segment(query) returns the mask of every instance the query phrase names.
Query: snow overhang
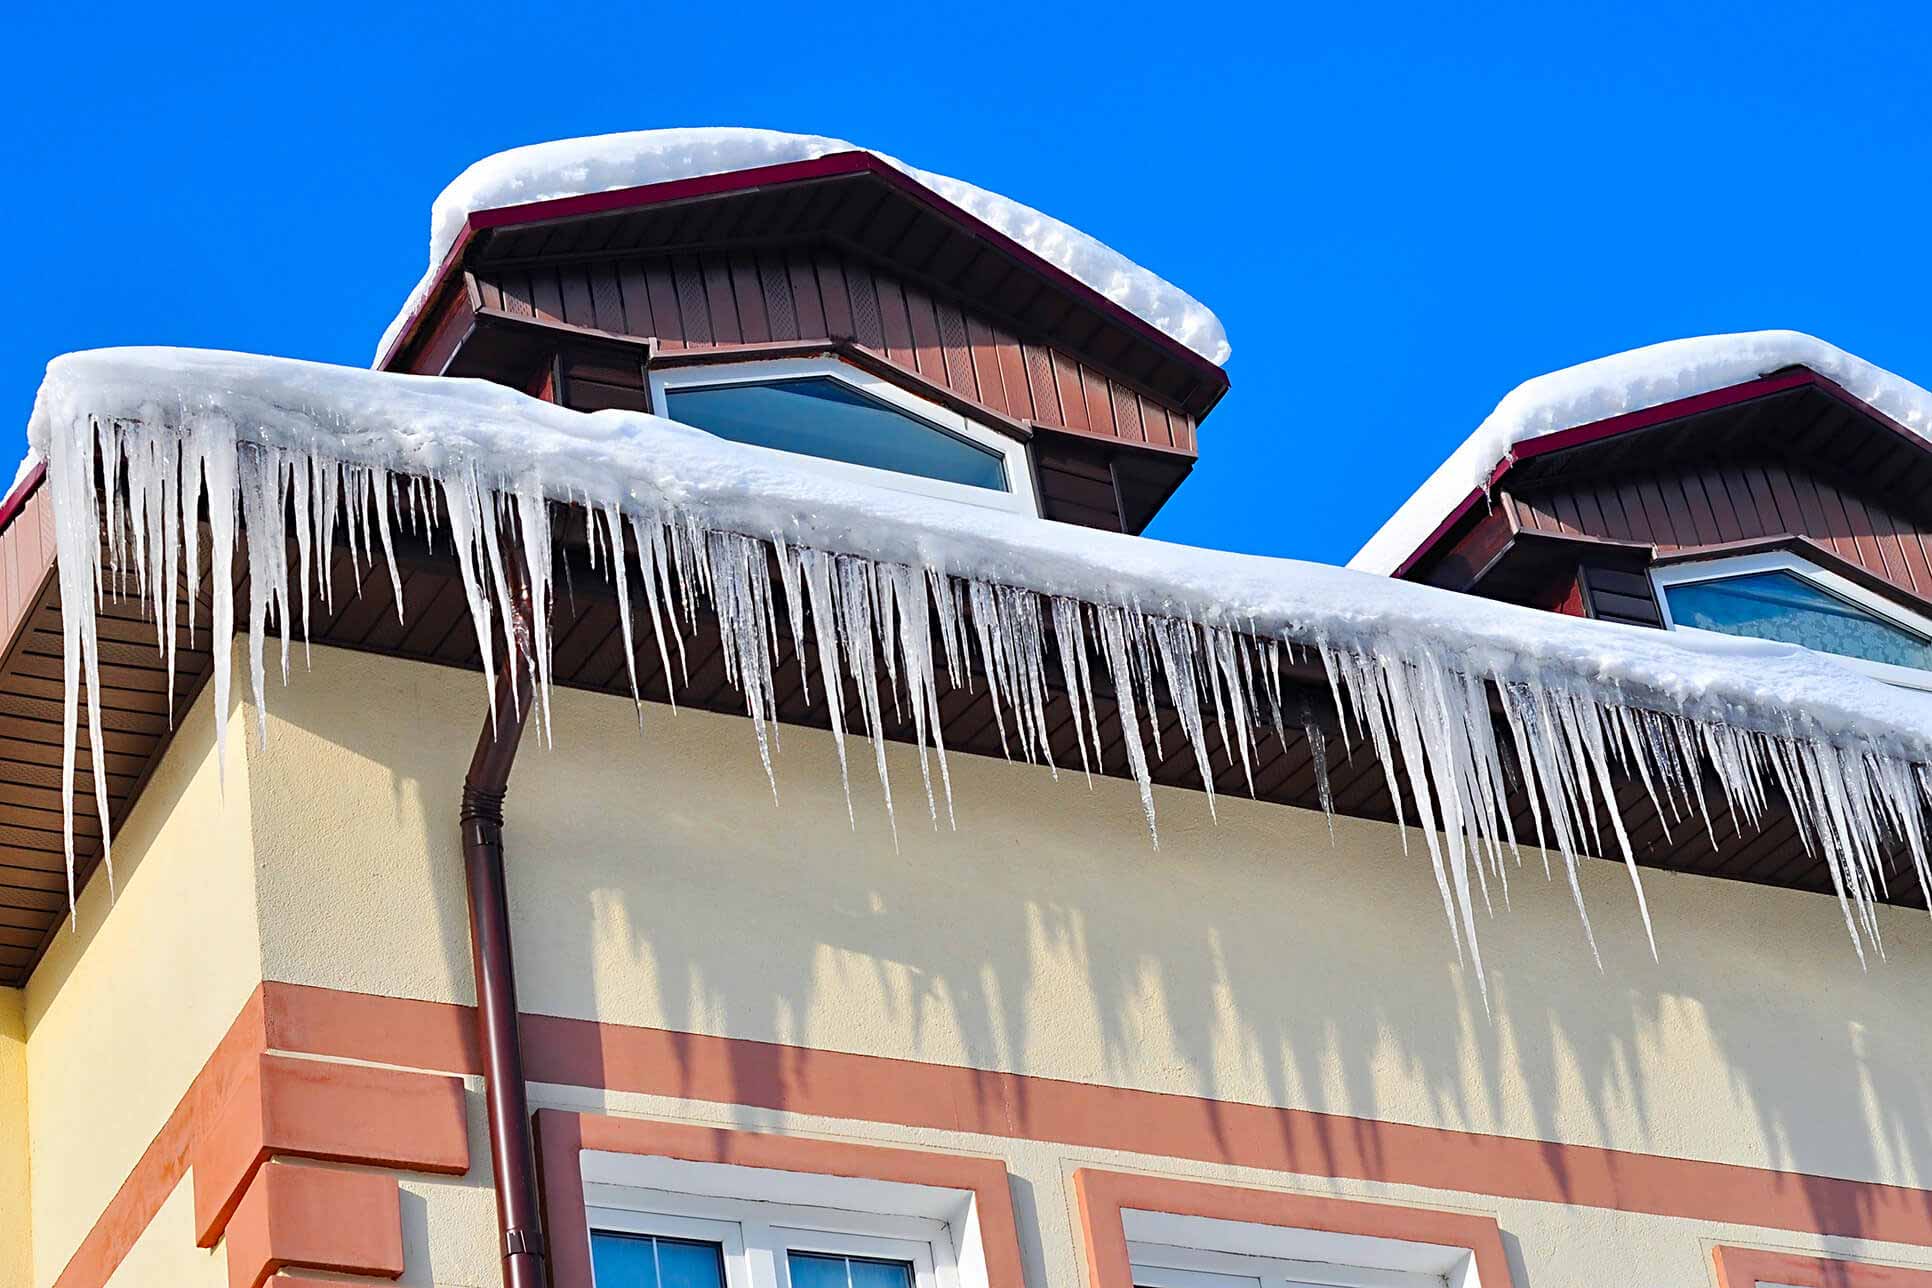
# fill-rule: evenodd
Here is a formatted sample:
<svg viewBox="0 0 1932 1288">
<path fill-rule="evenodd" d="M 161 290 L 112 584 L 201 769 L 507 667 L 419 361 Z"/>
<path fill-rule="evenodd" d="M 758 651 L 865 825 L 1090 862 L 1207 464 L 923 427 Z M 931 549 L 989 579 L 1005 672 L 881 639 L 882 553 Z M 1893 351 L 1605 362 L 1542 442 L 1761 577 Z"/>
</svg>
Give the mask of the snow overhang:
<svg viewBox="0 0 1932 1288">
<path fill-rule="evenodd" d="M 579 253 L 670 250 L 697 244 L 836 244 L 963 298 L 1029 334 L 1043 334 L 1173 400 L 1198 420 L 1225 394 L 1227 343 L 1218 319 L 1184 292 L 1067 225 L 992 193 L 830 139 L 737 132 L 758 137 L 759 146 L 733 156 L 799 155 L 772 163 L 708 170 L 724 163 L 713 155 L 591 170 L 506 153 L 501 172 L 459 179 L 438 203 L 432 265 L 382 339 L 374 366 L 384 370 L 424 370 L 416 355 L 461 288 L 465 268 Z M 518 151 L 539 154 L 601 142 L 577 140 Z M 504 194 L 548 193 L 536 200 L 494 205 Z M 621 179 L 663 174 L 649 182 L 621 183 Z"/>
<path fill-rule="evenodd" d="M 741 711 L 760 736 L 774 719 L 921 742 L 933 751 L 922 807 L 946 810 L 941 733 L 950 752 L 1018 755 L 1138 779 L 1151 825 L 1160 786 L 1235 793 L 1369 817 L 1431 821 L 1421 832 L 1457 933 L 1472 947 L 1480 884 L 1499 875 L 1518 843 L 1542 843 L 1568 863 L 1593 852 L 1647 864 L 1838 892 L 1857 943 L 1870 942 L 1874 901 L 1922 901 L 1925 763 L 1932 758 L 1932 700 L 1892 689 L 1814 652 L 1755 641 L 1693 638 L 1562 617 L 1332 567 L 1206 551 L 1060 525 L 843 482 L 787 458 L 631 412 L 574 413 L 483 382 L 398 376 L 235 354 L 123 349 L 57 359 L 35 407 L 33 442 L 47 452 L 60 585 L 57 611 L 83 673 L 132 655 L 117 613 L 148 611 L 139 600 L 95 604 L 99 586 L 154 586 L 186 531 L 162 480 L 206 482 L 200 636 L 185 633 L 177 599 L 161 595 L 162 634 L 225 690 L 231 640 L 204 623 L 241 613 L 258 690 L 270 637 L 285 621 L 323 642 L 491 670 L 505 558 L 527 559 L 539 598 L 568 569 L 572 595 L 556 599 L 559 634 L 538 642 L 544 681 Z M 193 692 L 154 652 L 144 666 L 162 692 Z M 617 550 L 646 571 L 601 595 Z M 826 710 L 828 697 L 857 692 L 860 710 Z M 238 538 L 292 520 L 273 543 Z M 338 602 L 322 604 L 324 574 L 336 578 Z M 440 532 L 432 549 L 420 530 L 431 514 Z"/>
<path fill-rule="evenodd" d="M 1409 575 L 1486 511 L 1495 491 L 1559 460 L 1566 469 L 1582 470 L 1616 450 L 1662 441 L 1645 435 L 1682 435 L 1781 395 L 1808 394 L 1856 412 L 1860 447 L 1855 463 L 1880 493 L 1901 491 L 1903 463 L 1915 479 L 1932 459 L 1932 393 L 1814 337 L 1791 331 L 1766 331 L 1672 341 L 1611 356 L 1536 378 L 1514 389 L 1348 562 L 1351 568 L 1398 577 Z M 1731 449 L 1799 456 L 1815 446 L 1803 439 L 1765 435 L 1727 439 Z M 1730 428 L 1744 422 L 1735 415 L 1724 422 Z"/>
</svg>

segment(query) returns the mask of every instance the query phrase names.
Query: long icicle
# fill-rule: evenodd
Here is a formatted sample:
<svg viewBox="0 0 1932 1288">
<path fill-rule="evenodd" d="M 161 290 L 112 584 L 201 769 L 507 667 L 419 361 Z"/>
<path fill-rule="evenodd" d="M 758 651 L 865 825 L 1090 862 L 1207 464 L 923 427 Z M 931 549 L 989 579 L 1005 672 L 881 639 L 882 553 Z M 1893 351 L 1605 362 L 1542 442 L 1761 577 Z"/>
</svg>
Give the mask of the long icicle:
<svg viewBox="0 0 1932 1288">
<path fill-rule="evenodd" d="M 931 817 L 939 818 L 930 755 L 952 818 L 952 787 L 942 735 L 942 690 L 984 684 L 996 733 L 1009 754 L 1054 766 L 1057 718 L 1087 772 L 1107 769 L 1095 689 L 1109 684 L 1120 728 L 1118 763 L 1136 783 L 1152 841 L 1158 845 L 1154 774 L 1164 770 L 1163 711 L 1179 724 L 1213 809 L 1209 716 L 1229 774 L 1238 765 L 1252 792 L 1261 737 L 1286 738 L 1289 713 L 1305 730 L 1326 809 L 1326 735 L 1287 669 L 1304 650 L 1320 656 L 1346 745 L 1353 727 L 1375 747 L 1397 811 L 1422 830 L 1453 939 L 1482 983 L 1476 920 L 1519 862 L 1514 817 L 1526 800 L 1540 850 L 1558 853 L 1593 952 L 1596 946 L 1577 873 L 1579 857 L 1608 848 L 1628 866 L 1644 931 L 1657 951 L 1633 846 L 1616 795 L 1619 780 L 1639 787 L 1666 825 L 1694 808 L 1715 843 L 1714 804 L 1757 826 L 1777 791 L 1789 804 L 1803 844 L 1825 862 L 1857 952 L 1882 951 L 1875 905 L 1889 894 L 1889 866 L 1900 853 L 1926 890 L 1932 769 L 1912 761 L 1799 733 L 1745 728 L 1630 704 L 1618 691 L 1565 681 L 1470 673 L 1432 648 L 1369 637 L 1341 643 L 1279 622 L 1267 627 L 1144 612 L 1134 604 L 1045 595 L 1028 588 L 708 526 L 699 513 L 578 497 L 590 511 L 595 568 L 616 598 L 634 696 L 638 688 L 634 631 L 648 624 L 670 695 L 687 679 L 683 636 L 709 607 L 722 635 L 727 678 L 741 691 L 768 774 L 780 719 L 779 661 L 798 665 L 804 701 L 826 703 L 852 815 L 846 755 L 847 712 L 855 699 L 896 835 L 885 742 L 906 725 L 918 749 Z M 247 531 L 249 681 L 261 738 L 266 738 L 264 637 L 278 628 L 286 682 L 289 635 L 299 615 L 306 636 L 311 596 L 331 599 L 338 524 L 357 568 L 385 560 L 398 616 L 404 613 L 394 531 L 447 527 L 489 683 L 508 602 L 507 553 L 520 555 L 539 609 L 550 604 L 556 556 L 551 497 L 538 478 L 491 479 L 461 461 L 424 479 L 245 439 L 225 415 L 178 407 L 158 421 L 81 417 L 51 438 L 48 464 L 64 611 L 63 818 L 71 903 L 75 878 L 74 807 L 82 694 L 104 858 L 108 837 L 96 611 L 107 595 L 130 589 L 146 598 L 170 667 L 176 642 L 176 580 L 185 581 L 190 638 L 202 575 L 198 511 L 206 496 L 217 751 L 225 756 L 237 547 Z M 537 612 L 534 656 L 540 724 L 551 737 L 548 613 Z M 1722 796 L 1707 802 L 1706 773 Z"/>
</svg>

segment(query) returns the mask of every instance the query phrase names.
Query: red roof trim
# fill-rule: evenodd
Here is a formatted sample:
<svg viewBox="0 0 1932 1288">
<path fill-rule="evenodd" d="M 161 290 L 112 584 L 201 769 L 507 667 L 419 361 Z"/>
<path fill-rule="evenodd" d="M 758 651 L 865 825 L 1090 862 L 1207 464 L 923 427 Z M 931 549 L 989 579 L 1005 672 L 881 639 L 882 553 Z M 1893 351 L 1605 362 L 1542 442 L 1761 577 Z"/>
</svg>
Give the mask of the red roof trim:
<svg viewBox="0 0 1932 1288">
<path fill-rule="evenodd" d="M 36 463 L 33 467 L 0 502 L 0 531 L 4 531 L 17 516 L 27 501 L 44 482 L 46 474 L 46 463 L 42 461 Z"/>
<path fill-rule="evenodd" d="M 567 218 L 577 218 L 632 208 L 816 179 L 891 169 L 867 153 L 855 151 L 763 166 L 476 211 L 469 216 L 468 227 L 475 231 Z"/>
<path fill-rule="evenodd" d="M 1516 462 L 1564 450 L 1808 385 L 1818 386 L 1898 432 L 1919 440 L 1909 431 L 1809 368 L 1797 367 L 1743 383 L 1622 414 L 1585 425 L 1554 431 L 1519 442 L 1492 470 L 1485 486 L 1473 489 L 1408 557 L 1390 575 L 1402 578 L 1499 485 Z"/>
<path fill-rule="evenodd" d="M 486 230 L 585 216 L 778 185 L 868 172 L 1027 264 L 1065 290 L 1080 297 L 1151 342 L 1174 353 L 1184 363 L 1225 383 L 1224 369 L 987 223 L 867 151 L 853 150 L 815 158 L 472 212 L 438 269 L 430 290 L 376 365 L 383 369 L 413 338 L 475 235 Z"/>
</svg>

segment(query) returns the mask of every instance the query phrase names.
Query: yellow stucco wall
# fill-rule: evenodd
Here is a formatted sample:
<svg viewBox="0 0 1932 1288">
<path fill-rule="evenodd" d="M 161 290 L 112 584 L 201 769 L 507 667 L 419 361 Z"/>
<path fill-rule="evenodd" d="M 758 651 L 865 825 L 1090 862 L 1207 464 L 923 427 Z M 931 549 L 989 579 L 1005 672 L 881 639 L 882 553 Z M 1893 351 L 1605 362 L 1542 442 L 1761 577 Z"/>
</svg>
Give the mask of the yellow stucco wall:
<svg viewBox="0 0 1932 1288">
<path fill-rule="evenodd" d="M 225 790 L 215 759 L 212 695 L 206 691 L 190 711 L 114 845 L 116 892 L 93 880 L 80 901 L 75 929 L 61 933 L 25 989 L 28 1112 L 32 1138 L 33 1283 L 51 1283 L 164 1123 L 261 979 L 249 820 L 246 729 L 230 722 Z M 152 1274 L 115 1281 L 170 1284 Z"/>
<path fill-rule="evenodd" d="M 1454 953 L 1421 845 L 1406 856 L 1392 828 L 1281 809 L 1223 800 L 1218 824 L 1192 793 L 1161 792 L 1162 846 L 1149 845 L 1132 785 L 962 757 L 952 761 L 959 829 L 931 825 L 910 750 L 891 754 L 900 823 L 896 848 L 864 755 L 854 754 L 857 828 L 848 825 L 830 736 L 783 729 L 776 805 L 745 721 L 651 707 L 641 734 L 629 702 L 559 692 L 554 748 L 531 735 L 508 804 L 512 911 L 525 1009 L 571 1016 L 1902 1184 L 1932 1185 L 1932 1056 L 1917 1001 L 1932 982 L 1932 933 L 1920 915 L 1882 913 L 1890 957 L 1862 972 L 1832 901 L 1746 886 L 1646 873 L 1662 960 L 1650 960 L 1621 867 L 1591 862 L 1582 873 L 1606 967 L 1596 972 L 1566 892 L 1531 858 L 1483 934 L 1493 1012 Z M 22 996 L 0 998 L 0 1204 L 5 1199 L 7 1104 L 22 1106 L 31 1138 L 32 1284 L 50 1284 L 262 978 L 441 1001 L 471 1001 L 466 918 L 454 817 L 485 696 L 480 677 L 382 658 L 316 649 L 313 666 L 270 694 L 268 748 L 253 747 L 253 712 L 237 701 L 224 792 L 216 771 L 211 697 L 199 701 L 117 844 L 118 900 L 99 882 Z M 536 1087 L 535 1102 L 1002 1156 L 1019 1182 L 1028 1273 L 1037 1286 L 1079 1281 L 1070 1171 L 1097 1164 L 1474 1210 L 1499 1218 L 1530 1283 L 1708 1282 L 1709 1244 L 1722 1240 L 1932 1264 L 1932 1252 L 1441 1191 L 1261 1174 L 1185 1161 L 557 1086 Z M 472 1078 L 475 1172 L 465 1179 L 403 1178 L 408 1285 L 487 1284 L 494 1274 L 493 1217 Z M 218 1260 L 192 1250 L 183 1182 L 113 1280 L 172 1287 L 219 1282 Z M 9 999 L 27 1041 L 22 1095 L 4 1101 Z"/>
<path fill-rule="evenodd" d="M 1881 913 L 1891 956 L 1862 971 L 1831 900 L 1698 878 L 1645 874 L 1662 960 L 1651 961 L 1621 867 L 1592 861 L 1582 874 L 1605 964 L 1596 971 L 1566 890 L 1529 858 L 1483 937 L 1493 1011 L 1486 1015 L 1471 972 L 1458 962 L 1420 843 L 1405 856 L 1394 828 L 1321 816 L 1225 799 L 1216 824 L 1196 794 L 1161 792 L 1162 847 L 1149 846 L 1132 785 L 961 757 L 952 762 L 959 829 L 929 823 L 912 753 L 892 754 L 900 823 L 896 849 L 862 754 L 854 756 L 858 827 L 849 827 L 830 736 L 785 728 L 775 806 L 746 721 L 651 707 L 642 733 L 628 701 L 558 693 L 554 749 L 532 737 L 519 760 L 508 808 L 511 890 L 522 1001 L 527 1010 L 1386 1119 L 1913 1185 L 1932 1183 L 1932 1061 L 1920 1002 L 1932 980 L 1932 933 L 1921 914 Z M 485 700 L 479 676 L 317 649 L 312 670 L 271 695 L 269 748 L 249 761 L 263 966 L 267 978 L 438 1000 L 471 1000 L 455 819 L 458 787 Z M 1536 1282 L 1586 1282 L 1569 1247 L 1621 1246 L 1675 1283 L 1705 1281 L 1708 1241 L 1728 1232 L 1681 1221 L 1505 1203 Z M 1029 1249 L 1042 1282 L 1067 1283 L 1075 1264 L 1062 1183 L 1075 1153 L 1012 1142 L 977 1142 L 1028 1174 L 1042 1215 Z M 919 1135 L 855 1125 L 799 1123 L 800 1128 L 891 1139 Z M 657 1107 L 705 1119 L 717 1106 Z M 1894 1258 L 1926 1264 L 1926 1252 L 1891 1248 Z"/>
<path fill-rule="evenodd" d="M 29 1288 L 31 1281 L 32 1230 L 30 1220 L 30 1191 L 25 1012 L 25 995 L 18 989 L 0 988 L 0 1288 Z"/>
</svg>

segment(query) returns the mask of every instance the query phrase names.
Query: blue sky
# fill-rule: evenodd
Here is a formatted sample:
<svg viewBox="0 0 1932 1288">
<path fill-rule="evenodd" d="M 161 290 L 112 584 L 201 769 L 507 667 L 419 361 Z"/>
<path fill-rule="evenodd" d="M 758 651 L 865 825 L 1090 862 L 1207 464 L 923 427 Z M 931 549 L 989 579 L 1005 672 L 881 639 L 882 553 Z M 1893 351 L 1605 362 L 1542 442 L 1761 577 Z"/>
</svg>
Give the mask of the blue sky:
<svg viewBox="0 0 1932 1288">
<path fill-rule="evenodd" d="M 1087 12 L 993 5 L 804 9 L 742 1 L 732 6 L 591 5 L 23 5 L 0 57 L 0 160 L 11 187 L 0 330 L 0 448 L 16 454 L 43 364 L 61 350 L 134 342 L 215 346 L 361 364 L 424 263 L 430 199 L 477 156 L 543 138 L 665 125 L 748 124 L 838 135 L 1013 195 L 1080 226 L 1177 282 L 1222 314 L 1234 344 L 1231 394 L 1203 428 L 1201 465 L 1152 531 L 1172 540 L 1341 562 L 1511 386 L 1534 373 L 1662 338 L 1778 325 L 1812 331 L 1923 383 L 1932 383 L 1926 213 L 1932 190 L 1932 12 L 1922 5 L 1657 4 L 1214 8 L 1115 4 Z"/>
</svg>

